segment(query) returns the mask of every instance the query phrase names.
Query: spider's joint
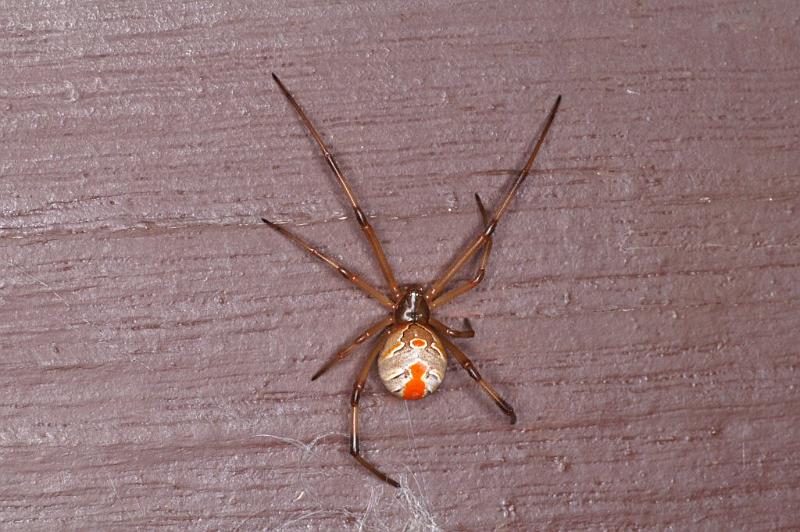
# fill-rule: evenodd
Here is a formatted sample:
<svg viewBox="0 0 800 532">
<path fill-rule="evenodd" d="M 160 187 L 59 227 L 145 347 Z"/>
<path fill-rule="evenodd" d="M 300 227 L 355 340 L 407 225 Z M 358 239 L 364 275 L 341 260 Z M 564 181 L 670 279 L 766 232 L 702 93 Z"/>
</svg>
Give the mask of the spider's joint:
<svg viewBox="0 0 800 532">
<path fill-rule="evenodd" d="M 357 206 L 353 208 L 356 218 L 357 222 L 361 225 L 360 226 L 364 227 L 368 224 L 367 219 L 365 215 L 361 209 Z"/>
<path fill-rule="evenodd" d="M 337 163 L 332 153 L 325 148 L 323 150 L 323 155 L 326 160 L 328 164 L 337 176 L 341 174 L 340 168 L 339 168 Z"/>
<path fill-rule="evenodd" d="M 352 279 L 353 278 L 353 274 L 343 267 L 338 267 L 337 270 L 342 276 L 348 279 Z"/>
<path fill-rule="evenodd" d="M 355 385 L 357 386 L 354 386 L 351 398 L 351 406 L 356 407 L 359 401 L 363 386 Z"/>
<path fill-rule="evenodd" d="M 464 364 L 464 368 L 467 372 L 470 377 L 477 381 L 479 381 L 482 379 L 480 374 L 478 371 L 470 361 L 466 361 L 468 362 Z"/>
</svg>

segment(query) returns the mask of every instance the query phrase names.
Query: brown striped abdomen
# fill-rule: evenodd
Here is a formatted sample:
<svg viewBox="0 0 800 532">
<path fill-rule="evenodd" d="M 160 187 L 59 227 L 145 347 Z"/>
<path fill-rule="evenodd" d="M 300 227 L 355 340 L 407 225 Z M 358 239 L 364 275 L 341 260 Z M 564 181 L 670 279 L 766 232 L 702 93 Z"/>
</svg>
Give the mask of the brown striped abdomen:
<svg viewBox="0 0 800 532">
<path fill-rule="evenodd" d="M 422 399 L 436 390 L 444 378 L 447 362 L 446 352 L 439 339 L 431 329 L 418 323 L 394 325 L 388 336 L 378 360 L 378 369 L 380 377 L 387 389 L 396 396 L 408 400 Z"/>
</svg>

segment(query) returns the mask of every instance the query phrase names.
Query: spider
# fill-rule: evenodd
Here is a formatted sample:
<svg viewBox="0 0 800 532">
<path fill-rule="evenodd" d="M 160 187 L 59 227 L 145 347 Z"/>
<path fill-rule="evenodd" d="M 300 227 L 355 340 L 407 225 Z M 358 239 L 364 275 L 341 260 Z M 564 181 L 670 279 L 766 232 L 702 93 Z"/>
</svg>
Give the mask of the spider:
<svg viewBox="0 0 800 532">
<path fill-rule="evenodd" d="M 377 477 L 395 487 L 401 485 L 381 471 L 361 454 L 359 443 L 359 402 L 371 367 L 377 361 L 379 377 L 392 395 L 407 400 L 420 400 L 436 391 L 445 376 L 448 352 L 481 387 L 514 424 L 516 420 L 515 411 L 480 374 L 468 357 L 449 338 L 473 338 L 474 332 L 468 319 L 464 320 L 465 330 L 452 329 L 432 316 L 432 312 L 476 287 L 483 280 L 492 244 L 492 235 L 499 221 L 528 174 L 553 121 L 561 99 L 559 95 L 550 111 L 529 158 L 493 215 L 489 216 L 479 196 L 474 194 L 483 222 L 483 229 L 450 264 L 444 274 L 427 286 L 398 284 L 373 227 L 359 205 L 348 181 L 339 167 L 332 153 L 303 109 L 274 72 L 272 78 L 320 149 L 323 156 L 342 188 L 355 214 L 355 218 L 369 243 L 388 286 L 388 295 L 292 232 L 264 218 L 264 223 L 336 271 L 352 284 L 385 307 L 389 314 L 362 332 L 354 341 L 337 352 L 310 378 L 314 381 L 370 338 L 374 338 L 372 349 L 357 375 L 351 397 L 350 453 L 360 464 Z M 445 291 L 454 275 L 482 248 L 482 254 L 477 271 L 473 277 Z"/>
</svg>

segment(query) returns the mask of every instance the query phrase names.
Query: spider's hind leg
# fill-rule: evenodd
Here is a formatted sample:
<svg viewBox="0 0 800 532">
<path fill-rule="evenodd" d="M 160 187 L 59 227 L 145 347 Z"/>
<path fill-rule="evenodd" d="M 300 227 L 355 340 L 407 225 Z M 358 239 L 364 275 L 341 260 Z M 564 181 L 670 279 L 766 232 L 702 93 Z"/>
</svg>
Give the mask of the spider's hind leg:
<svg viewBox="0 0 800 532">
<path fill-rule="evenodd" d="M 381 351 L 383 334 L 381 334 L 376 343 L 370 355 L 362 367 L 357 377 L 353 390 L 351 399 L 352 415 L 351 427 L 350 450 L 351 455 L 363 466 L 373 474 L 394 487 L 400 487 L 399 483 L 381 471 L 374 465 L 361 455 L 359 444 L 359 401 L 372 365 L 374 364 Z"/>
<path fill-rule="evenodd" d="M 516 415 L 513 407 L 500 396 L 489 383 L 484 380 L 474 365 L 462 351 L 445 337 L 441 338 L 447 349 L 472 378 L 478 383 L 497 405 L 510 419 L 511 424 L 516 424 Z"/>
</svg>

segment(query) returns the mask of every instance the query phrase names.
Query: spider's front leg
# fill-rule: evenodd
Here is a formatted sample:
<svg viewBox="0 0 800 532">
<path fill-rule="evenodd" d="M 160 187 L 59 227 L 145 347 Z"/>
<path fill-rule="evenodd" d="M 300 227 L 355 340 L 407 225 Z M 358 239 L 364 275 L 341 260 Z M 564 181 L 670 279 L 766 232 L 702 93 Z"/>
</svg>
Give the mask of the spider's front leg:
<svg viewBox="0 0 800 532">
<path fill-rule="evenodd" d="M 443 305 L 449 302 L 455 298 L 473 289 L 481 283 L 485 276 L 489 257 L 493 243 L 491 236 L 488 236 L 484 245 L 484 249 L 478 269 L 474 277 L 468 280 L 435 298 L 430 304 L 430 308 L 434 309 Z M 477 192 L 475 198 L 482 217 L 485 230 L 490 222 L 488 214 Z"/>
<path fill-rule="evenodd" d="M 443 275 L 436 280 L 426 289 L 425 294 L 426 299 L 434 301 L 441 298 L 443 289 L 464 264 L 486 245 L 499 222 L 519 188 L 526 179 L 551 126 L 561 101 L 561 96 L 558 96 L 548 115 L 537 141 L 524 167 L 519 173 L 497 209 L 485 225 L 484 231 L 477 235 L 449 266 Z M 433 304 L 430 308 L 434 308 L 437 304 Z"/>
<path fill-rule="evenodd" d="M 385 307 L 391 310 L 394 310 L 394 304 L 386 295 L 366 281 L 360 276 L 352 272 L 336 260 L 311 245 L 299 236 L 285 228 L 263 217 L 261 219 L 266 225 L 294 243 L 302 249 L 318 259 L 337 272 L 354 285 L 368 295 L 375 299 Z"/>
<path fill-rule="evenodd" d="M 295 98 L 277 76 L 273 72 L 272 77 L 299 117 L 309 133 L 317 144 L 324 158 L 343 189 L 354 212 L 356 220 L 361 228 L 374 252 L 376 258 L 389 286 L 390 291 L 395 298 L 401 294 L 392 270 L 389 264 L 382 246 L 375 232 L 359 204 L 348 181 L 336 162 L 333 154 L 312 122 Z"/>
</svg>

